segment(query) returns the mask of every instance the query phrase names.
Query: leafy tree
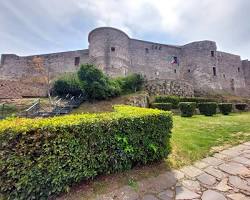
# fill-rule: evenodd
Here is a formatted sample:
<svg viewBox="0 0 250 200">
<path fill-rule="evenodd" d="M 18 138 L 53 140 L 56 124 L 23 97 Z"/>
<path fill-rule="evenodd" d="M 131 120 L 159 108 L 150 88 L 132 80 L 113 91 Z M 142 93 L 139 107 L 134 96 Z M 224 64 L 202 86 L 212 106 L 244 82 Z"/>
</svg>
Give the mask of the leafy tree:
<svg viewBox="0 0 250 200">
<path fill-rule="evenodd" d="M 119 85 L 113 81 L 100 70 L 93 65 L 89 64 L 84 64 L 86 65 L 81 65 L 81 66 L 78 72 L 78 76 L 80 81 L 80 85 L 83 91 L 84 89 L 85 93 L 89 100 L 95 100 L 93 99 L 99 100 L 106 99 L 110 97 L 118 96 L 120 94 L 120 90 L 121 90 Z"/>
</svg>

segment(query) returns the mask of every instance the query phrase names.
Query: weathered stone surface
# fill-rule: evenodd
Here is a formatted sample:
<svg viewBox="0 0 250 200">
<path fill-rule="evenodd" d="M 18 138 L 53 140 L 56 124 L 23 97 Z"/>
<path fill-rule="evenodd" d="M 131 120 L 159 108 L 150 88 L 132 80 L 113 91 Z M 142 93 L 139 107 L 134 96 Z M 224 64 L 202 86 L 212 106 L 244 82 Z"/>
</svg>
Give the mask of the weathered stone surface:
<svg viewBox="0 0 250 200">
<path fill-rule="evenodd" d="M 242 156 L 248 159 L 250 159 L 250 153 L 246 153 L 242 154 Z"/>
<path fill-rule="evenodd" d="M 190 177 L 195 177 L 203 173 L 201 170 L 195 167 L 191 166 L 186 166 L 188 167 L 183 167 L 181 170 L 183 173 Z"/>
<path fill-rule="evenodd" d="M 237 163 L 231 162 L 229 163 L 220 165 L 219 168 L 221 170 L 228 173 L 228 174 L 237 175 L 248 175 L 250 174 L 250 170 L 248 170 L 244 165 Z"/>
<path fill-rule="evenodd" d="M 208 157 L 206 158 L 201 160 L 202 162 L 206 162 L 207 163 L 210 165 L 212 165 L 216 166 L 223 163 L 224 162 L 220 159 L 213 157 Z"/>
<path fill-rule="evenodd" d="M 230 158 L 238 156 L 242 153 L 241 152 L 237 150 L 233 150 L 230 149 L 226 150 L 225 150 L 220 153 L 223 154 L 224 154 L 230 157 Z"/>
<path fill-rule="evenodd" d="M 240 193 L 236 193 L 234 194 L 230 194 L 226 196 L 233 200 L 249 200 L 250 198 L 245 196 L 246 195 L 244 195 Z"/>
<path fill-rule="evenodd" d="M 166 172 L 166 173 L 160 175 L 156 177 L 150 178 L 149 178 L 138 183 L 138 191 L 142 193 L 144 193 L 150 191 L 154 193 L 158 193 L 166 189 L 170 188 L 176 184 L 177 180 L 174 176 L 174 174 L 170 172 Z"/>
<path fill-rule="evenodd" d="M 244 157 L 238 156 L 240 157 L 236 157 L 231 160 L 245 165 L 246 166 L 250 166 L 250 159 Z"/>
<path fill-rule="evenodd" d="M 143 195 L 142 200 L 160 200 L 153 195 L 149 194 L 148 194 L 144 196 Z"/>
<path fill-rule="evenodd" d="M 216 179 L 212 176 L 206 173 L 202 173 L 204 174 L 199 175 L 197 178 L 198 181 L 203 184 L 211 186 L 215 184 L 216 183 Z"/>
<path fill-rule="evenodd" d="M 171 190 L 166 190 L 158 194 L 159 199 L 164 200 L 172 200 L 174 196 L 174 192 Z"/>
<path fill-rule="evenodd" d="M 125 186 L 108 194 L 99 196 L 98 195 L 97 200 L 111 200 L 115 199 L 116 200 L 135 200 L 139 198 L 139 196 L 135 191 L 135 190 L 128 186 Z"/>
<path fill-rule="evenodd" d="M 196 181 L 185 179 L 187 180 L 183 180 L 182 183 L 182 185 L 186 188 L 190 190 L 194 191 L 198 192 L 196 191 L 200 191 L 200 185 L 198 181 Z"/>
<path fill-rule="evenodd" d="M 199 161 L 198 161 L 194 163 L 194 166 L 200 169 L 203 169 L 209 166 L 209 164 L 205 162 Z"/>
<path fill-rule="evenodd" d="M 229 184 L 236 188 L 239 188 L 237 189 L 248 191 L 250 194 L 250 187 L 247 182 L 247 181 L 244 180 L 237 176 L 230 176 L 229 179 Z"/>
<path fill-rule="evenodd" d="M 227 200 L 225 196 L 222 194 L 218 192 L 212 190 L 208 190 L 204 192 L 201 198 L 203 200 Z"/>
<path fill-rule="evenodd" d="M 217 153 L 213 155 L 213 157 L 223 160 L 229 160 L 231 157 L 227 155 L 221 153 Z"/>
<path fill-rule="evenodd" d="M 215 188 L 215 189 L 220 191 L 225 192 L 233 188 L 229 186 L 228 186 L 227 182 L 228 184 L 228 180 L 229 179 L 226 178 L 222 179 L 222 180 Z"/>
<path fill-rule="evenodd" d="M 200 195 L 192 191 L 187 189 L 188 188 L 182 187 L 176 187 L 176 200 L 184 200 L 184 199 L 186 200 L 198 198 L 200 197 Z"/>
<path fill-rule="evenodd" d="M 226 174 L 219 170 L 214 168 L 214 167 L 211 166 L 205 169 L 204 170 L 204 171 L 213 176 L 219 179 L 221 179 L 226 176 Z"/>
<path fill-rule="evenodd" d="M 171 172 L 173 173 L 175 178 L 178 180 L 183 179 L 185 175 L 184 174 L 184 173 L 178 170 L 172 170 Z"/>
</svg>

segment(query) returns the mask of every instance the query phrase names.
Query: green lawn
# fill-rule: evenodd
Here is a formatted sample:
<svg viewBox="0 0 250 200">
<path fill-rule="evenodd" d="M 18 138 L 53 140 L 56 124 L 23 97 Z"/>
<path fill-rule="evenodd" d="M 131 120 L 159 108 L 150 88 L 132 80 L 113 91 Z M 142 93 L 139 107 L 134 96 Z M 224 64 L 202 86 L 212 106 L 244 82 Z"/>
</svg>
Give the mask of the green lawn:
<svg viewBox="0 0 250 200">
<path fill-rule="evenodd" d="M 235 113 L 228 116 L 220 115 L 216 115 L 212 117 L 208 117 L 200 115 L 196 115 L 191 118 L 186 118 L 178 116 L 174 116 L 174 127 L 172 133 L 171 143 L 172 147 L 172 152 L 167 161 L 169 162 L 172 167 L 178 167 L 189 164 L 196 160 L 200 159 L 212 153 L 211 148 L 216 146 L 220 146 L 228 144 L 234 145 L 239 143 L 243 141 L 250 141 L 250 111 L 245 113 Z"/>
</svg>

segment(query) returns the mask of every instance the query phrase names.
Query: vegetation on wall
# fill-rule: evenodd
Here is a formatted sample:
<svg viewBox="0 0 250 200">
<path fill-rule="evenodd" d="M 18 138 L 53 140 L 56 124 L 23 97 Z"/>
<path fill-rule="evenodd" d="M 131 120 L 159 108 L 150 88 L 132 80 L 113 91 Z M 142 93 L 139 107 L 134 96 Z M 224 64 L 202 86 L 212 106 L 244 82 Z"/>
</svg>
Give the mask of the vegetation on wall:
<svg viewBox="0 0 250 200">
<path fill-rule="evenodd" d="M 162 111 L 154 109 L 138 108 L 129 106 L 116 106 L 114 113 L 70 115 L 43 119 L 39 118 L 33 119 L 15 118 L 3 120 L 0 124 L 0 137 L 1 143 L 0 172 L 1 176 L 0 187 L 0 192 L 10 199 L 47 199 L 49 195 L 57 194 L 63 191 L 67 191 L 73 183 L 92 178 L 99 174 L 107 174 L 124 170 L 129 169 L 136 165 L 144 164 L 159 160 L 167 156 L 170 151 L 170 146 L 169 142 L 172 125 L 172 116 L 170 112 Z"/>
<path fill-rule="evenodd" d="M 144 80 L 142 76 L 138 74 L 133 74 L 123 77 L 113 79 L 104 74 L 102 71 L 91 64 L 84 64 L 86 65 L 81 65 L 80 69 L 75 73 L 66 74 L 64 75 L 54 82 L 53 90 L 55 94 L 60 96 L 64 96 L 68 94 L 75 95 L 83 94 L 90 100 L 101 100 L 110 98 L 124 94 L 132 93 L 141 90 L 142 86 L 143 86 Z"/>
</svg>

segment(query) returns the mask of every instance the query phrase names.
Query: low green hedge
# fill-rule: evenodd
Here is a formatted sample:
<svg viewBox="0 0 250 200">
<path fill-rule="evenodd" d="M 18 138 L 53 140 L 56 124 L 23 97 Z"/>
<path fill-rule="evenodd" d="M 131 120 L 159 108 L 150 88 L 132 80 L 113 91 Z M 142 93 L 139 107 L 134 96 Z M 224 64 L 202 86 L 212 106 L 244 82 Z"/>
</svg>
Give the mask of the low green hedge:
<svg viewBox="0 0 250 200">
<path fill-rule="evenodd" d="M 164 95 L 160 95 L 155 97 L 155 102 L 158 103 L 172 103 L 173 105 L 172 109 L 173 108 L 178 108 L 178 104 L 181 102 L 194 102 L 198 104 L 198 103 L 209 102 L 216 102 L 216 100 L 214 99 L 209 98 L 193 97 L 187 97 L 171 96 Z"/>
<path fill-rule="evenodd" d="M 180 100 L 178 96 L 156 96 L 155 99 L 155 103 L 170 103 L 172 104 L 172 108 L 176 108 L 174 109 L 178 108 L 178 105 Z"/>
<path fill-rule="evenodd" d="M 170 151 L 169 139 L 172 126 L 172 116 L 170 112 L 162 111 L 155 109 L 138 108 L 129 106 L 115 106 L 115 112 L 99 114 L 89 114 L 71 115 L 42 119 L 31 119 L 17 118 L 7 119 L 0 122 L 0 139 L 1 143 L 0 154 L 0 172 L 1 176 L 0 187 L 0 193 L 9 199 L 47 199 L 48 196 L 55 195 L 63 191 L 67 191 L 72 184 L 84 180 L 95 177 L 100 174 L 107 174 L 124 170 L 129 169 L 136 165 L 144 164 L 159 160 L 165 157 Z"/>
<path fill-rule="evenodd" d="M 198 106 L 200 113 L 206 116 L 211 116 L 215 114 L 216 114 L 217 104 L 216 102 L 208 102 L 204 103 L 199 103 Z"/>
<path fill-rule="evenodd" d="M 152 103 L 151 106 L 151 108 L 156 108 L 162 110 L 168 111 L 172 109 L 172 103 Z"/>
<path fill-rule="evenodd" d="M 179 106 L 181 112 L 181 116 L 184 117 L 192 117 L 194 113 L 196 107 L 196 103 L 194 102 L 181 102 L 180 101 Z"/>
<path fill-rule="evenodd" d="M 218 106 L 220 111 L 223 115 L 227 115 L 232 112 L 232 107 L 233 109 L 232 104 L 233 103 L 222 103 L 218 104 Z"/>
<path fill-rule="evenodd" d="M 235 106 L 236 109 L 241 111 L 245 111 L 247 107 L 247 104 L 245 103 L 236 103 Z"/>
</svg>

